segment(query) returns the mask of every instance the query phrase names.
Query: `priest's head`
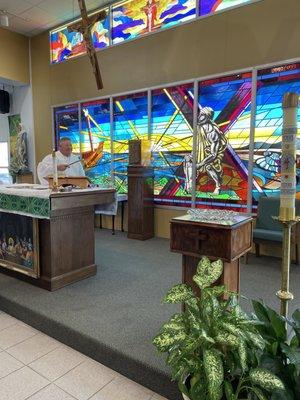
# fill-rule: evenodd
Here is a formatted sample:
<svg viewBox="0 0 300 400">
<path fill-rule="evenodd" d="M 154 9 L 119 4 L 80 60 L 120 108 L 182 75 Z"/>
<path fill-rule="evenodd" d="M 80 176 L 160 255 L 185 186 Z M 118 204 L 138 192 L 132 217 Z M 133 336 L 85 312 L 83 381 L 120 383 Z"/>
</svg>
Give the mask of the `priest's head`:
<svg viewBox="0 0 300 400">
<path fill-rule="evenodd" d="M 59 150 L 64 156 L 69 157 L 72 153 L 72 144 L 70 139 L 66 137 L 62 137 L 59 141 Z"/>
</svg>

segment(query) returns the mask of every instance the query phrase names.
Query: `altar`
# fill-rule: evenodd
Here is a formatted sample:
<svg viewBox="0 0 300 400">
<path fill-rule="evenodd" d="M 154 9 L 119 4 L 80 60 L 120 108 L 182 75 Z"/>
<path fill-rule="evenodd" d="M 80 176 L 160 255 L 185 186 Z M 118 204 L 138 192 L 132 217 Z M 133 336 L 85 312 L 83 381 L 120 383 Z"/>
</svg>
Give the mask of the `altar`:
<svg viewBox="0 0 300 400">
<path fill-rule="evenodd" d="M 74 282 L 96 274 L 97 268 L 95 264 L 94 243 L 94 211 L 95 205 L 103 205 L 112 204 L 115 200 L 115 189 L 107 188 L 98 188 L 76 189 L 64 192 L 53 192 L 47 187 L 40 185 L 24 185 L 0 186 L 0 271 L 51 291 L 55 290 Z"/>
</svg>

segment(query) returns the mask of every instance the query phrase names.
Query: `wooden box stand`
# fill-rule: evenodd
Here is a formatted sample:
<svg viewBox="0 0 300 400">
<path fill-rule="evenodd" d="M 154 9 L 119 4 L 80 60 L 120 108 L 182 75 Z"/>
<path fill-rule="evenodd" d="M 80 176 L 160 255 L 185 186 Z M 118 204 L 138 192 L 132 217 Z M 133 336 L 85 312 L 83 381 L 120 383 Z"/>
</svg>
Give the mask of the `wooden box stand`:
<svg viewBox="0 0 300 400">
<path fill-rule="evenodd" d="M 137 165 L 132 166 L 128 166 L 128 238 L 134 239 L 145 240 L 154 237 L 154 202 L 153 187 L 154 171 L 152 167 Z"/>
<path fill-rule="evenodd" d="M 247 216 L 239 216 L 233 225 L 226 225 L 195 221 L 188 215 L 171 219 L 171 251 L 182 254 L 182 281 L 192 287 L 195 293 L 199 294 L 199 289 L 192 279 L 196 272 L 197 265 L 202 256 L 206 256 L 212 260 L 221 259 L 224 264 L 224 269 L 223 274 L 217 284 L 224 285 L 231 291 L 239 292 L 240 284 L 240 257 L 250 251 L 252 243 L 252 218 Z"/>
</svg>

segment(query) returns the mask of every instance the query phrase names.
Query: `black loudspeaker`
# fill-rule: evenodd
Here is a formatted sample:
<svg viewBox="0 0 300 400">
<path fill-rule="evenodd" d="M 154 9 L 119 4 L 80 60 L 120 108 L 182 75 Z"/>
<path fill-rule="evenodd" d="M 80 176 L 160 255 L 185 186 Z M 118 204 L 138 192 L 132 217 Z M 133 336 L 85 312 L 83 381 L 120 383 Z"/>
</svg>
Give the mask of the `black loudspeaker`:
<svg viewBox="0 0 300 400">
<path fill-rule="evenodd" d="M 10 109 L 10 99 L 9 94 L 8 92 L 4 90 L 0 90 L 0 113 L 3 114 L 9 113 Z"/>
</svg>

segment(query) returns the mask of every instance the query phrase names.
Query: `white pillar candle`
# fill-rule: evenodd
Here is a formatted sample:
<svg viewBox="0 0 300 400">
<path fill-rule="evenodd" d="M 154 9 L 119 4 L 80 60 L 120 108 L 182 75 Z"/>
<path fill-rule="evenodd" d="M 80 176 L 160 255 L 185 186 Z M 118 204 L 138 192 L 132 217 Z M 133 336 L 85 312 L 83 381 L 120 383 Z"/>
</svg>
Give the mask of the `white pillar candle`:
<svg viewBox="0 0 300 400">
<path fill-rule="evenodd" d="M 296 154 L 297 132 L 297 114 L 299 102 L 299 95 L 296 93 L 285 93 L 283 100 L 283 120 L 282 143 L 281 174 L 280 210 L 279 219 L 284 221 L 295 220 L 295 208 L 296 186 Z"/>
<path fill-rule="evenodd" d="M 53 188 L 57 188 L 58 186 L 58 176 L 57 163 L 57 159 L 55 149 L 54 149 L 52 153 L 53 169 Z"/>
</svg>

